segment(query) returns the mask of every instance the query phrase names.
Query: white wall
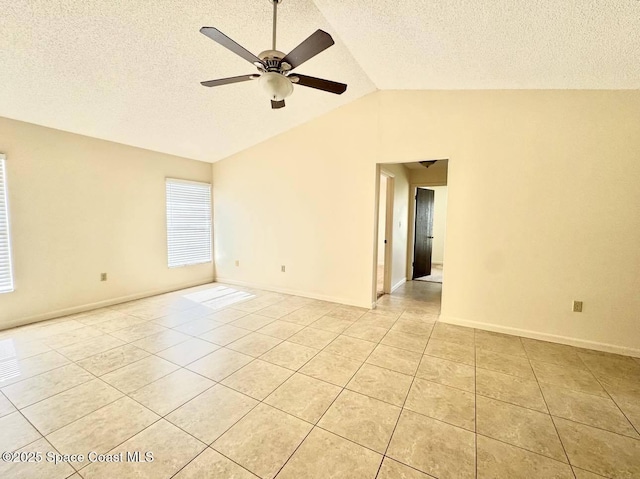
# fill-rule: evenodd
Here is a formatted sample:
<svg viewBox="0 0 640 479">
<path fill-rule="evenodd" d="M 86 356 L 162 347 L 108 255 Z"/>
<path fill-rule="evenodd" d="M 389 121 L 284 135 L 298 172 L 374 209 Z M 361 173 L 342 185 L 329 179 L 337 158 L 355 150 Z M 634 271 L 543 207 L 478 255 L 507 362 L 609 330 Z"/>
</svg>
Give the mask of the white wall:
<svg viewBox="0 0 640 479">
<path fill-rule="evenodd" d="M 447 279 L 443 286 L 443 320 L 640 355 L 640 249 L 637 242 L 640 235 L 640 91 L 511 91 L 380 91 L 214 165 L 214 196 L 218 277 L 364 305 L 372 302 L 376 163 L 399 163 L 449 157 L 446 256 Z M 571 301 L 584 300 L 584 313 L 571 313 Z M 287 273 L 279 273 L 279 265 L 287 262 Z M 239 269 L 233 266 L 234 259 L 242 260 Z"/>
<path fill-rule="evenodd" d="M 0 117 L 0 151 L 6 155 L 15 283 L 15 292 L 0 295 L 0 329 L 122 299 L 213 280 L 213 264 L 208 264 L 172 269 L 167 268 L 165 196 L 165 177 L 211 182 L 211 164 L 126 146 L 7 119 Z M 108 282 L 100 282 L 101 272 L 108 272 Z"/>
</svg>

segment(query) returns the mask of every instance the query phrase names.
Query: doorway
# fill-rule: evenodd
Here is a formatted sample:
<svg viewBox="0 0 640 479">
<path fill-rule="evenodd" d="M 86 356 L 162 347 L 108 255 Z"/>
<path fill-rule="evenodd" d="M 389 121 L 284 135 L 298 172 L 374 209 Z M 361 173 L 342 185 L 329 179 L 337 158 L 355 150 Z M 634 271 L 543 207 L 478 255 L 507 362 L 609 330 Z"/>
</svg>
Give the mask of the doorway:
<svg viewBox="0 0 640 479">
<path fill-rule="evenodd" d="M 438 283 L 443 283 L 444 251 L 444 243 L 446 231 L 446 218 L 447 186 L 430 187 L 415 187 L 415 211 L 412 279 L 416 280 Z"/>
<path fill-rule="evenodd" d="M 377 209 L 378 211 L 377 234 L 376 289 L 376 299 L 391 292 L 392 244 L 393 209 L 394 191 L 394 179 L 393 175 L 380 169 L 379 180 L 379 192 Z"/>
</svg>

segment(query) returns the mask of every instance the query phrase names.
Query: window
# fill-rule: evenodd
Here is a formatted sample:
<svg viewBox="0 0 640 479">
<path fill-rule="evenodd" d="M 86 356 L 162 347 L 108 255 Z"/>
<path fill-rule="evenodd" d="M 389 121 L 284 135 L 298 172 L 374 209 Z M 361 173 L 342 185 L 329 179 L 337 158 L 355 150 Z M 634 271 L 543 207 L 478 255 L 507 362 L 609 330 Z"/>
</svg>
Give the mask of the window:
<svg viewBox="0 0 640 479">
<path fill-rule="evenodd" d="M 7 181 L 5 163 L 5 156 L 0 153 L 0 293 L 10 292 L 14 290 L 11 259 L 11 249 L 9 231 L 8 206 L 7 193 Z"/>
<path fill-rule="evenodd" d="M 168 263 L 169 268 L 209 262 L 212 262 L 211 215 L 211 185 L 209 184 L 173 179 L 166 179 L 167 219 Z"/>
</svg>

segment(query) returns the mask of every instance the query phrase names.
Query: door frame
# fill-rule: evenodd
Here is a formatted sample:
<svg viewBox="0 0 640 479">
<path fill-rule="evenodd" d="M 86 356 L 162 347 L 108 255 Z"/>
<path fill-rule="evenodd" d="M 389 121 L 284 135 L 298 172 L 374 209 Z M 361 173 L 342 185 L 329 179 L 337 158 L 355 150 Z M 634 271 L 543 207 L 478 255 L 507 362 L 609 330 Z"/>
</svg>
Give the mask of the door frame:
<svg viewBox="0 0 640 479">
<path fill-rule="evenodd" d="M 448 181 L 443 182 L 411 183 L 409 189 L 409 205 L 408 210 L 409 213 L 407 239 L 407 256 L 406 275 L 407 281 L 411 281 L 413 277 L 414 249 L 415 247 L 415 221 L 416 199 L 417 189 L 421 187 L 425 188 L 443 186 L 448 186 Z M 448 211 L 447 213 L 447 222 L 448 220 Z"/>
<path fill-rule="evenodd" d="M 395 175 L 391 172 L 385 169 L 379 164 L 376 165 L 375 199 L 375 217 L 373 266 L 372 289 L 372 303 L 374 306 L 377 301 L 377 278 L 378 256 L 378 234 L 380 215 L 380 177 L 384 175 L 387 179 L 386 203 L 385 226 L 385 236 L 387 240 L 384 250 L 384 279 L 383 290 L 386 295 L 391 293 L 392 272 L 393 230 L 394 190 L 395 192 Z"/>
</svg>

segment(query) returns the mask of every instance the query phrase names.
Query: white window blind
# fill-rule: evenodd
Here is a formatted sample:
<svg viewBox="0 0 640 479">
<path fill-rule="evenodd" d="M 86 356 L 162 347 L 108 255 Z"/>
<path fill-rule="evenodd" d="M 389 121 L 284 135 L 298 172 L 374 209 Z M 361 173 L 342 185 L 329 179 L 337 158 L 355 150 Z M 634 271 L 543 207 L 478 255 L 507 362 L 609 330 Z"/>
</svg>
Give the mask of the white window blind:
<svg viewBox="0 0 640 479">
<path fill-rule="evenodd" d="M 212 228 L 211 207 L 211 184 L 172 179 L 166 179 L 167 218 L 168 264 L 169 268 L 209 262 L 212 262 L 212 245 L 211 232 Z"/>
<path fill-rule="evenodd" d="M 5 163 L 5 156 L 0 154 L 0 293 L 10 292 L 14 290 L 11 257 L 11 249 L 9 231 L 9 226 L 7 192 L 7 181 Z"/>
</svg>

